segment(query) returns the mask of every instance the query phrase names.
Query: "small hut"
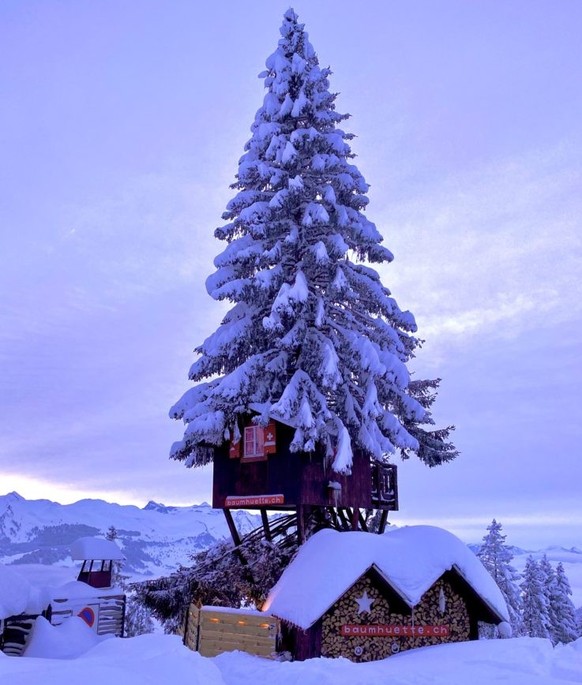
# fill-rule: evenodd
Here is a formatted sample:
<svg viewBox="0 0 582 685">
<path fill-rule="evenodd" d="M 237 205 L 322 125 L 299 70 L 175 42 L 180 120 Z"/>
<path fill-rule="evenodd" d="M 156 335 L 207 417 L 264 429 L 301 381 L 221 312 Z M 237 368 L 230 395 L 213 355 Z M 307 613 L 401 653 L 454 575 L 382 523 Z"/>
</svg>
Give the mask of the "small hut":
<svg viewBox="0 0 582 685">
<path fill-rule="evenodd" d="M 381 536 L 360 532 L 319 531 L 307 541 L 271 592 L 262 609 L 282 621 L 282 647 L 299 660 L 315 657 L 344 657 L 354 661 L 374 661 L 411 648 L 437 644 L 478 639 L 478 622 L 508 625 L 507 607 L 499 589 L 479 560 L 463 542 L 445 530 L 428 526 L 415 526 L 398 529 Z"/>
<path fill-rule="evenodd" d="M 71 556 L 73 560 L 84 561 L 77 580 L 95 588 L 111 588 L 113 563 L 124 561 L 125 557 L 117 545 L 113 541 L 89 536 L 80 538 L 71 544 Z"/>
<path fill-rule="evenodd" d="M 97 634 L 123 636 L 126 599 L 123 589 L 112 587 L 112 574 L 113 562 L 123 560 L 124 556 L 113 542 L 98 538 L 85 537 L 74 542 L 71 547 L 71 558 L 84 561 L 78 579 L 57 587 L 33 585 L 15 568 L 9 569 L 0 564 L 0 651 L 17 657 L 24 652 L 37 618 L 41 616 L 49 621 L 51 625 L 57 626 L 74 616 L 78 616 Z"/>
</svg>

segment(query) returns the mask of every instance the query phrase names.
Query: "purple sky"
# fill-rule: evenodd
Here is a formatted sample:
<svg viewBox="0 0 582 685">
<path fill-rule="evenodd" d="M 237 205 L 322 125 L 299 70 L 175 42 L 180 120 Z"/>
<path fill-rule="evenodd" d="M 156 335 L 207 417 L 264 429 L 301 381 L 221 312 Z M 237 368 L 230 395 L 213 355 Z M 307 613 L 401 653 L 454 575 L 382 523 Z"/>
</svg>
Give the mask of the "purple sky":
<svg viewBox="0 0 582 685">
<path fill-rule="evenodd" d="M 0 491 L 69 502 L 86 496 L 142 504 L 151 499 L 179 505 L 210 499 L 210 474 L 167 460 L 169 445 L 183 434 L 181 425 L 166 418 L 168 409 L 186 389 L 192 351 L 216 326 L 225 310 L 205 293 L 204 282 L 222 245 L 211 236 L 233 191 L 228 188 L 264 90 L 257 76 L 275 45 L 286 4 L 265 0 L 244 3 L 134 0 L 119 3 L 3 0 L 0 13 Z M 331 65 L 339 109 L 354 115 L 344 128 L 355 133 L 356 162 L 371 186 L 369 213 L 397 258 L 382 274 L 401 307 L 413 311 L 426 342 L 413 367 L 422 375 L 444 378 L 435 418 L 457 426 L 455 441 L 462 454 L 453 464 L 432 470 L 410 461 L 400 467 L 401 510 L 395 522 L 434 522 L 477 541 L 493 516 L 502 521 L 511 543 L 582 544 L 582 361 L 581 233 L 582 199 L 582 4 L 574 0 L 355 2 L 343 0 L 293 3 L 324 65 Z"/>
</svg>

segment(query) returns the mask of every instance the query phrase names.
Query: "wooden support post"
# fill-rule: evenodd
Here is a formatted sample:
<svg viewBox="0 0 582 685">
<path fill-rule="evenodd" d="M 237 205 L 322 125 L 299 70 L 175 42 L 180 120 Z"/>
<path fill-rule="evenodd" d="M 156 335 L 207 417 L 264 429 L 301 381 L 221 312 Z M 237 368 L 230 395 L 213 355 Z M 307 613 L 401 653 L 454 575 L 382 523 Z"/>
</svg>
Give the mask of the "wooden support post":
<svg viewBox="0 0 582 685">
<path fill-rule="evenodd" d="M 340 520 L 344 530 L 350 529 L 349 528 L 349 521 L 346 515 L 346 510 L 342 508 L 338 508 L 337 511 L 338 516 Z"/>
<path fill-rule="evenodd" d="M 243 553 L 240 547 L 242 542 L 239 534 L 236 528 L 232 514 L 229 509 L 224 508 L 223 511 L 235 547 L 234 551 L 244 568 L 244 572 L 247 578 L 252 582 L 254 581 L 251 569 L 248 564 L 248 562 Z"/>
<path fill-rule="evenodd" d="M 351 525 L 351 529 L 356 532 L 359 528 L 359 509 L 358 507 L 354 507 L 352 511 L 350 513 Z M 350 511 L 349 508 L 348 511 Z"/>
<path fill-rule="evenodd" d="M 340 531 L 341 527 L 338 518 L 336 510 L 332 507 L 330 507 L 329 510 L 330 518 L 333 528 Z"/>
<path fill-rule="evenodd" d="M 235 547 L 239 547 L 241 543 L 241 539 L 236 527 L 231 511 L 228 509 L 224 508 L 223 512 Z"/>
<path fill-rule="evenodd" d="M 388 514 L 388 510 L 382 510 L 378 530 L 378 534 L 383 534 L 385 531 L 387 522 Z"/>
<path fill-rule="evenodd" d="M 298 545 L 300 546 L 305 543 L 306 538 L 305 513 L 305 509 L 303 505 L 299 505 L 297 509 L 297 527 Z"/>
<path fill-rule="evenodd" d="M 268 542 L 272 542 L 272 537 L 268 517 L 265 509 L 261 508 L 260 511 L 265 538 Z"/>
<path fill-rule="evenodd" d="M 359 508 L 357 508 L 358 515 L 359 525 L 362 531 L 367 532 L 368 532 L 368 527 L 364 516 Z"/>
</svg>

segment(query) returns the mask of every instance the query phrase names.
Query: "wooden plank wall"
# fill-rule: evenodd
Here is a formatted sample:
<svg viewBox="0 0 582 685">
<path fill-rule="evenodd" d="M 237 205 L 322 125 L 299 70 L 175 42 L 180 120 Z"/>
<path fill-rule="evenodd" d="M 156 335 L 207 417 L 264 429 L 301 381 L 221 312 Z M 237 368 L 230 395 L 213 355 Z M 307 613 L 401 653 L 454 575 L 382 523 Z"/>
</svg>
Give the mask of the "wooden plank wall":
<svg viewBox="0 0 582 685">
<path fill-rule="evenodd" d="M 84 601 L 88 604 L 99 604 L 98 624 L 93 628 L 98 635 L 102 635 L 111 634 L 122 638 L 124 625 L 126 597 L 122 594 L 118 595 L 74 599 L 76 607 Z M 66 620 L 76 614 L 75 611 L 68 603 L 72 601 L 66 598 L 53 600 L 52 609 L 51 624 L 55 626 L 62 624 Z"/>
<path fill-rule="evenodd" d="M 276 652 L 279 627 L 277 619 L 266 614 L 254 613 L 242 610 L 238 611 L 234 609 L 227 611 L 205 607 L 198 609 L 194 604 L 189 607 L 184 643 L 191 649 L 197 649 L 201 655 L 211 657 L 226 651 L 240 650 L 255 655 L 266 657 L 271 657 Z"/>
</svg>

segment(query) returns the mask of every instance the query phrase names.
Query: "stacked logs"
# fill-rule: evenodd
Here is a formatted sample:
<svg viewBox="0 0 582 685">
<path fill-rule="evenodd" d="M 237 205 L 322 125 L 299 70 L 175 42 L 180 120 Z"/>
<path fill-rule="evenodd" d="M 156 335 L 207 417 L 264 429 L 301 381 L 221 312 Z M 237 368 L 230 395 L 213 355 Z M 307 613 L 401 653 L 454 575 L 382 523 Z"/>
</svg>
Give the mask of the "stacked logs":
<svg viewBox="0 0 582 685">
<path fill-rule="evenodd" d="M 404 650 L 423 646 L 468 640 L 470 633 L 470 621 L 466 603 L 447 581 L 440 579 L 427 591 L 413 611 L 398 614 L 391 606 L 385 591 L 376 580 L 364 575 L 324 615 L 322 625 L 321 655 L 331 657 L 344 657 L 357 662 L 371 661 L 384 658 Z M 368 626 L 379 625 L 402 626 L 448 626 L 448 635 L 432 636 L 394 636 L 341 635 L 342 625 L 359 625 Z M 359 612 L 360 606 L 357 601 L 365 594 L 372 600 L 370 611 Z"/>
</svg>

